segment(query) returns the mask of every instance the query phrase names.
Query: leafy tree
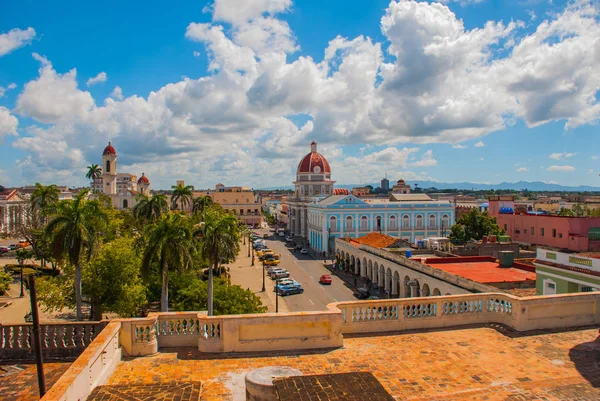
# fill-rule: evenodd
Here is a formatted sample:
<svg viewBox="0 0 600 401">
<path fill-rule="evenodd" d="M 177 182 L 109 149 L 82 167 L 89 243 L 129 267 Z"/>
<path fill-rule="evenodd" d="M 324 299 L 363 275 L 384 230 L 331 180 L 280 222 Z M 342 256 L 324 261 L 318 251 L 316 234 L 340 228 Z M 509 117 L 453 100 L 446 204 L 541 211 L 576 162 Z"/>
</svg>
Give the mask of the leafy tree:
<svg viewBox="0 0 600 401">
<path fill-rule="evenodd" d="M 81 279 L 84 257 L 88 262 L 99 246 L 101 230 L 107 225 L 107 215 L 97 200 L 86 200 L 90 189 L 84 189 L 77 194 L 74 199 L 61 201 L 57 206 L 56 214 L 46 227 L 46 232 L 52 237 L 52 247 L 58 260 L 67 258 L 75 269 L 75 291 L 77 320 L 81 320 L 82 295 L 81 288 Z"/>
<path fill-rule="evenodd" d="M 169 270 L 184 270 L 190 267 L 195 249 L 195 243 L 190 222 L 186 217 L 180 214 L 170 214 L 164 216 L 156 225 L 151 226 L 145 242 L 142 263 L 142 271 L 144 278 L 148 277 L 155 262 L 156 263 L 162 279 L 161 299 L 161 311 L 168 312 L 168 300 Z"/>
<path fill-rule="evenodd" d="M 148 221 L 154 221 L 159 219 L 160 217 L 168 212 L 169 208 L 166 195 L 156 194 L 151 197 L 144 194 L 137 195 L 137 203 L 133 209 L 133 215 L 136 220 L 145 219 Z"/>
<path fill-rule="evenodd" d="M 200 245 L 203 256 L 209 260 L 208 301 L 208 315 L 213 316 L 213 270 L 217 268 L 222 261 L 234 260 L 238 253 L 240 248 L 240 229 L 238 221 L 235 217 L 228 214 L 223 214 L 209 209 L 204 213 L 203 218 L 204 223 L 197 233 L 203 237 Z"/>
<path fill-rule="evenodd" d="M 223 315 L 261 313 L 266 312 L 267 307 L 263 305 L 259 297 L 255 295 L 252 291 L 245 289 L 238 285 L 231 285 L 221 279 L 216 279 L 214 290 L 214 315 Z M 208 305 L 208 283 L 197 278 L 194 278 L 186 282 L 187 285 L 178 292 L 177 298 L 175 304 L 178 311 L 205 310 Z"/>
<path fill-rule="evenodd" d="M 191 204 L 193 197 L 193 193 L 192 186 L 179 183 L 179 184 L 172 186 L 173 193 L 171 198 L 172 208 L 173 210 L 177 210 L 179 204 L 181 205 L 182 211 L 185 206 L 189 206 Z"/>
<path fill-rule="evenodd" d="M 94 320 L 101 320 L 103 312 L 114 312 L 125 317 L 130 317 L 134 315 L 139 307 L 146 302 L 145 290 L 140 277 L 141 260 L 133 248 L 133 240 L 129 238 L 119 238 L 104 245 L 96 256 L 83 271 L 83 290 L 91 298 Z"/>
<path fill-rule="evenodd" d="M 9 274 L 7 272 L 1 271 L 0 271 L 0 295 L 3 295 L 9 289 L 10 285 L 13 281 L 13 277 Z"/>
<path fill-rule="evenodd" d="M 207 208 L 212 206 L 214 202 L 210 196 L 204 196 L 196 198 L 195 198 L 192 203 L 192 212 L 195 213 L 202 215 Z"/>
<path fill-rule="evenodd" d="M 92 164 L 87 167 L 88 169 L 86 176 L 87 179 L 94 180 L 98 178 L 102 175 L 102 168 L 97 164 Z"/>
<path fill-rule="evenodd" d="M 490 216 L 487 212 L 481 212 L 474 207 L 470 212 L 460 217 L 452 227 L 450 235 L 451 240 L 459 242 L 465 242 L 471 240 L 481 240 L 482 237 L 486 235 L 503 235 L 504 231 L 497 225 L 495 218 Z"/>
<path fill-rule="evenodd" d="M 572 210 L 567 208 L 561 208 L 558 213 L 559 216 L 566 216 L 570 217 L 574 216 L 574 214 Z"/>
<path fill-rule="evenodd" d="M 75 299 L 73 275 L 73 271 L 69 271 L 70 274 L 64 274 L 57 276 L 43 276 L 36 280 L 36 289 L 38 302 L 42 307 L 45 312 L 50 313 L 57 312 L 66 307 L 71 307 L 76 304 Z"/>
</svg>

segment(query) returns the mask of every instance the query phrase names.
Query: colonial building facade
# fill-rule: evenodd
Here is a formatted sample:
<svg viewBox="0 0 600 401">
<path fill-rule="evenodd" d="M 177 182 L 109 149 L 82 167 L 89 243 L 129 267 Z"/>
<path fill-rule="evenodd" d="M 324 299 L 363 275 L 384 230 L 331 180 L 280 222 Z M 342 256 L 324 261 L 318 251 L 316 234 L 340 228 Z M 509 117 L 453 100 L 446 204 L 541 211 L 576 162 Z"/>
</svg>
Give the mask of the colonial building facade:
<svg viewBox="0 0 600 401">
<path fill-rule="evenodd" d="M 137 203 L 136 196 L 141 193 L 150 197 L 150 182 L 147 176 L 143 172 L 141 177 L 136 181 L 137 175 L 126 173 L 117 173 L 117 153 L 114 147 L 109 142 L 107 147 L 104 149 L 102 157 L 102 176 L 90 183 L 90 188 L 95 192 L 101 192 L 111 197 L 113 206 L 117 209 L 128 209 L 133 207 Z"/>
<path fill-rule="evenodd" d="M 361 199 L 353 195 L 346 189 L 335 189 L 330 166 L 325 157 L 317 152 L 317 144 L 313 142 L 309 153 L 300 161 L 297 171 L 294 196 L 288 198 L 289 222 L 288 227 L 293 235 L 305 238 L 313 249 L 331 254 L 334 250 L 336 238 L 352 237 L 357 238 L 371 232 L 379 232 L 401 238 L 414 243 L 427 237 L 438 237 L 448 235 L 455 220 L 454 206 L 448 201 L 437 201 L 424 194 L 412 194 L 404 180 L 400 180 L 393 186 L 391 194 L 386 198 L 375 198 Z"/>
<path fill-rule="evenodd" d="M 28 200 L 18 193 L 17 189 L 9 189 L 7 188 L 0 191 L 0 233 L 6 235 L 16 234 L 26 221 L 26 209 Z"/>
</svg>

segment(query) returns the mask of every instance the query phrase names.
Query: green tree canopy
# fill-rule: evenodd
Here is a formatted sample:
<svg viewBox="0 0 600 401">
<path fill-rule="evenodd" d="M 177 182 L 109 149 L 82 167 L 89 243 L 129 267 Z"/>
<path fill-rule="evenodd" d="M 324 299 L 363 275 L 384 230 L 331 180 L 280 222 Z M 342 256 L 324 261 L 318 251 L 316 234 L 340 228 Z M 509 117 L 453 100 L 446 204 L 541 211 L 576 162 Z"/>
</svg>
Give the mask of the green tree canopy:
<svg viewBox="0 0 600 401">
<path fill-rule="evenodd" d="M 90 190 L 84 189 L 77 194 L 74 199 L 61 201 L 57 206 L 56 214 L 46 227 L 46 231 L 52 238 L 52 248 L 58 260 L 67 259 L 75 267 L 75 281 L 76 311 L 78 320 L 82 319 L 81 310 L 82 304 L 81 277 L 84 258 L 89 261 L 98 247 L 101 239 L 101 232 L 107 223 L 107 215 L 98 201 L 86 199 Z"/>
<path fill-rule="evenodd" d="M 151 197 L 144 194 L 137 195 L 137 203 L 133 209 L 133 215 L 136 220 L 144 219 L 147 221 L 155 221 L 168 212 L 169 208 L 166 195 L 156 194 Z"/>
<path fill-rule="evenodd" d="M 94 180 L 98 178 L 102 175 L 102 168 L 97 164 L 93 164 L 86 167 L 88 168 L 88 172 L 86 174 L 86 178 L 92 180 Z"/>
<path fill-rule="evenodd" d="M 266 313 L 267 307 L 263 305 L 259 297 L 255 295 L 252 291 L 245 289 L 238 285 L 230 285 L 226 281 L 219 279 L 215 279 L 214 285 L 214 315 L 248 314 L 253 313 Z M 197 278 L 186 281 L 187 285 L 178 292 L 175 302 L 176 309 L 180 311 L 193 311 L 206 310 L 208 305 L 208 283 Z"/>
<path fill-rule="evenodd" d="M 95 320 L 101 320 L 103 312 L 114 312 L 124 317 L 130 317 L 134 315 L 140 306 L 146 303 L 145 289 L 140 278 L 141 259 L 134 250 L 132 238 L 116 238 L 108 244 L 104 244 L 95 258 L 83 270 L 83 286 L 84 292 L 91 300 Z"/>
<path fill-rule="evenodd" d="M 0 271 L 0 295 L 2 295 L 7 291 L 8 291 L 10 285 L 13 281 L 13 277 L 10 274 L 3 271 Z"/>
<path fill-rule="evenodd" d="M 193 193 L 192 186 L 179 183 L 179 184 L 172 186 L 172 191 L 173 189 L 171 200 L 173 210 L 178 210 L 178 205 L 182 205 L 181 206 L 182 211 L 185 206 L 189 206 L 191 204 L 193 197 Z"/>
<path fill-rule="evenodd" d="M 490 235 L 503 235 L 504 232 L 498 225 L 495 218 L 490 216 L 487 212 L 481 212 L 474 207 L 470 212 L 460 217 L 452 227 L 450 235 L 450 239 L 457 242 L 465 242 L 471 240 L 481 240 L 483 236 Z"/>
<path fill-rule="evenodd" d="M 195 240 L 193 236 L 191 224 L 188 218 L 181 214 L 168 214 L 161 218 L 156 225 L 150 226 L 144 246 L 142 265 L 143 276 L 147 279 L 153 267 L 158 267 L 162 279 L 161 302 L 161 311 L 167 312 L 169 307 L 168 300 L 169 270 L 177 270 L 181 271 L 189 268 L 193 260 L 193 256 L 195 252 Z"/>
<path fill-rule="evenodd" d="M 207 195 L 208 196 L 204 196 L 200 197 L 194 199 L 192 203 L 192 212 L 202 214 L 208 208 L 212 206 L 214 202 L 213 201 L 211 197 Z"/>
<path fill-rule="evenodd" d="M 208 301 L 208 314 L 210 317 L 213 313 L 213 270 L 217 268 L 221 262 L 226 261 L 234 260 L 239 252 L 241 235 L 240 227 L 236 218 L 228 214 L 223 214 L 216 210 L 208 209 L 203 215 L 203 222 L 196 234 L 202 237 L 201 244 L 200 244 L 202 255 L 209 260 Z"/>
</svg>

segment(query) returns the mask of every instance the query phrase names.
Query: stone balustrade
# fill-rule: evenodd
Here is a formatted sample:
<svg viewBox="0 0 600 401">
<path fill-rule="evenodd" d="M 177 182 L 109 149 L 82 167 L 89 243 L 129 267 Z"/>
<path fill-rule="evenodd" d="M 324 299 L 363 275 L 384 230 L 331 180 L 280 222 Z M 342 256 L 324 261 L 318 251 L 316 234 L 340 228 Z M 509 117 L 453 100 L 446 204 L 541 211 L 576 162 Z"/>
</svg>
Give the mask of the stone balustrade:
<svg viewBox="0 0 600 401">
<path fill-rule="evenodd" d="M 40 331 L 44 360 L 74 360 L 93 340 L 108 322 L 75 322 L 73 323 L 54 323 L 41 325 Z M 33 361 L 32 339 L 33 327 L 31 323 L 17 324 L 0 325 L 0 361 L 20 362 Z"/>
<path fill-rule="evenodd" d="M 165 347 L 196 347 L 201 352 L 260 352 L 280 350 L 293 351 L 307 349 L 321 349 L 342 347 L 344 335 L 432 329 L 477 324 L 503 324 L 517 331 L 576 327 L 600 324 L 599 302 L 600 292 L 520 298 L 504 293 L 488 293 L 401 299 L 343 302 L 328 305 L 328 310 L 319 312 L 273 313 L 247 315 L 207 316 L 205 312 L 152 313 L 145 318 L 114 320 L 100 333 L 42 401 L 85 399 L 95 385 L 103 384 L 114 370 L 123 353 L 132 356 L 152 355 Z"/>
</svg>

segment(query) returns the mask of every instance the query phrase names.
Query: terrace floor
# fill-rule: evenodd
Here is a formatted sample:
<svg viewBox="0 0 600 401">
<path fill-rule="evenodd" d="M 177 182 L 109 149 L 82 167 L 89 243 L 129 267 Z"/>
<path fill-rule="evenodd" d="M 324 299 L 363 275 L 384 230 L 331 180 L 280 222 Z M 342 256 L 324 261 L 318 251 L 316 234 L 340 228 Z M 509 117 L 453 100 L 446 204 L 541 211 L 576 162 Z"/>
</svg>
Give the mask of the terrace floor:
<svg viewBox="0 0 600 401">
<path fill-rule="evenodd" d="M 600 342 L 597 328 L 563 332 L 514 333 L 502 327 L 479 327 L 438 331 L 346 337 L 343 348 L 323 351 L 274 352 L 254 354 L 202 354 L 192 348 L 164 349 L 155 356 L 129 359 L 121 362 L 107 385 L 148 385 L 201 382 L 201 400 L 245 400 L 244 376 L 250 371 L 264 366 L 288 366 L 299 370 L 307 375 L 352 372 L 370 372 L 396 400 L 507 400 L 514 401 L 537 400 L 553 400 L 594 401 L 600 399 Z"/>
</svg>

